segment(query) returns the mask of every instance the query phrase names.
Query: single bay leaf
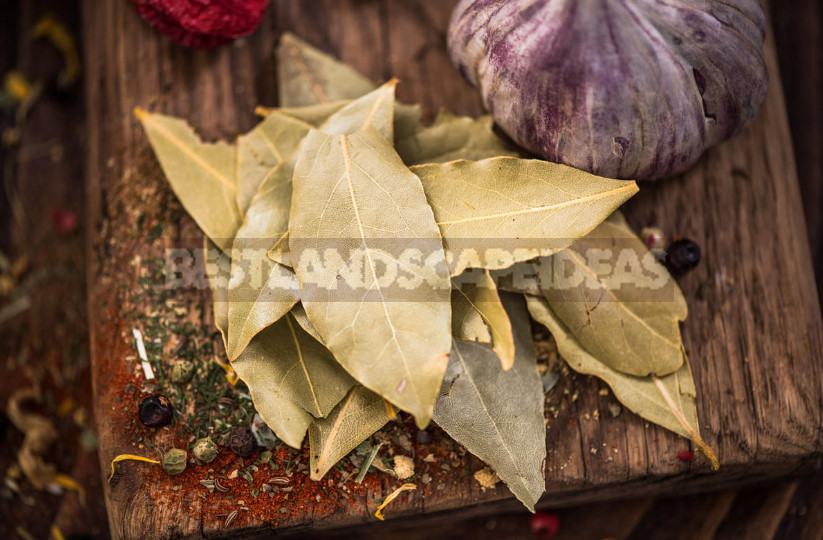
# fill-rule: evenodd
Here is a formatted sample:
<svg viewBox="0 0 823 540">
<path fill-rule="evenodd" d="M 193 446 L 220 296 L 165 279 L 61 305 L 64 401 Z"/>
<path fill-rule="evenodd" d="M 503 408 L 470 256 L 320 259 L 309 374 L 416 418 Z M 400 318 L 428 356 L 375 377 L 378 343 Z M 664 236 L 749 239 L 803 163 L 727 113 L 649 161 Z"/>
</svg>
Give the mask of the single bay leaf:
<svg viewBox="0 0 823 540">
<path fill-rule="evenodd" d="M 255 335 L 285 315 L 299 299 L 299 285 L 292 269 L 272 261 L 268 254 L 271 245 L 283 240 L 287 233 L 291 192 L 291 177 L 294 165 L 294 157 L 277 165 L 267 174 L 251 202 L 243 222 L 234 241 L 232 253 L 232 274 L 228 293 L 229 307 L 228 356 L 233 360 L 239 356 Z"/>
<path fill-rule="evenodd" d="M 320 130 L 331 135 L 343 135 L 373 127 L 390 143 L 394 141 L 393 129 L 394 99 L 397 80 L 393 79 L 377 89 L 351 102 L 332 115 L 321 125 Z"/>
<path fill-rule="evenodd" d="M 421 127 L 422 107 L 418 104 L 409 105 L 397 102 L 396 101 L 394 113 L 394 133 L 395 141 L 403 140 L 414 135 Z"/>
<path fill-rule="evenodd" d="M 441 163 L 459 159 L 478 160 L 502 156 L 517 157 L 518 153 L 507 148 L 503 141 L 493 130 L 493 118 L 489 115 L 478 118 L 460 117 L 443 110 L 439 114 L 434 124 L 410 133 L 404 131 L 404 137 L 398 132 L 396 148 L 406 165 L 416 165 L 430 163 Z"/>
<path fill-rule="evenodd" d="M 265 386 L 256 388 L 256 392 L 274 392 L 290 400 L 315 417 L 325 417 L 344 398 L 355 382 L 336 361 L 330 352 L 303 329 L 292 314 L 288 314 L 258 334 L 232 364 L 234 368 L 254 381 L 265 381 Z"/>
<path fill-rule="evenodd" d="M 355 385 L 329 415 L 323 418 L 313 420 L 308 429 L 310 449 L 310 479 L 319 481 L 331 467 L 388 422 L 391 416 L 386 403 L 380 396 L 359 385 Z"/>
<path fill-rule="evenodd" d="M 228 291 L 231 267 L 231 259 L 210 240 L 206 237 L 204 241 L 204 251 L 205 271 L 213 297 L 213 312 L 214 324 L 220 332 L 223 340 L 224 347 L 228 350 L 228 342 L 227 338 L 228 328 Z"/>
<path fill-rule="evenodd" d="M 518 295 L 505 295 L 504 301 L 515 330 L 516 352 L 513 367 L 508 371 L 502 371 L 495 354 L 487 344 L 455 340 L 450 360 L 449 372 L 454 374 L 451 381 L 445 381 L 434 411 L 434 421 L 467 450 L 488 464 L 509 487 L 518 499 L 532 511 L 545 488 L 543 465 L 546 455 L 546 442 L 543 412 L 544 398 L 541 380 L 537 368 L 529 321 L 522 297 Z"/>
<path fill-rule="evenodd" d="M 308 316 L 337 360 L 362 384 L 400 408 L 413 414 L 421 427 L 428 423 L 446 366 L 451 345 L 450 284 L 440 237 L 419 180 L 404 166 L 390 144 L 373 128 L 353 134 L 333 136 L 314 130 L 305 139 L 295 171 L 289 239 L 296 272 L 300 282 L 302 302 Z"/>
<path fill-rule="evenodd" d="M 277 51 L 280 105 L 284 107 L 295 107 L 333 102 L 339 100 L 356 99 L 373 90 L 375 85 L 351 67 L 326 54 L 290 33 L 285 33 L 281 38 Z"/>
<path fill-rule="evenodd" d="M 241 357 L 232 364 L 239 376 L 247 385 L 256 410 L 268 427 L 285 443 L 293 448 L 300 449 L 307 430 L 312 420 L 312 416 L 297 404 L 283 396 L 275 390 L 275 382 L 268 371 L 252 363 L 243 362 Z"/>
<path fill-rule="evenodd" d="M 229 302 L 228 339 L 227 353 L 231 360 L 236 360 L 255 336 L 287 314 L 299 299 L 299 284 L 293 270 L 268 259 L 266 248 L 246 248 L 241 251 L 235 251 L 232 263 L 232 276 L 229 284 L 228 297 Z"/>
<path fill-rule="evenodd" d="M 276 111 L 269 115 L 251 131 L 237 138 L 237 174 L 238 184 L 237 201 L 240 212 L 244 215 L 258 189 L 275 166 L 289 159 L 297 149 L 300 142 L 312 127 L 310 124 L 300 121 L 282 113 Z"/>
<path fill-rule="evenodd" d="M 514 363 L 515 347 L 511 323 L 498 293 L 497 287 L 488 270 L 471 269 L 452 279 L 452 332 L 455 338 L 462 340 L 493 343 L 493 350 L 497 355 L 504 370 L 510 369 Z"/>
<path fill-rule="evenodd" d="M 684 353 L 681 367 L 673 373 L 659 377 L 637 377 L 614 370 L 587 351 L 553 311 L 548 302 L 542 297 L 527 295 L 529 312 L 534 319 L 548 328 L 557 342 L 558 351 L 572 369 L 582 374 L 596 376 L 608 384 L 617 398 L 623 405 L 643 418 L 693 441 L 712 462 L 714 469 L 718 467 L 717 458 L 699 435 L 699 423 L 695 402 L 696 391 L 689 364 Z"/>
<path fill-rule="evenodd" d="M 687 315 L 687 304 L 676 282 L 627 225 L 611 220 L 601 224 L 584 238 L 553 256 L 535 261 L 542 295 L 546 297 L 552 310 L 586 350 L 609 367 L 631 375 L 644 376 L 653 373 L 661 376 L 676 372 L 683 363 L 682 347 L 679 324 Z"/>
<path fill-rule="evenodd" d="M 221 250 L 228 251 L 231 247 L 233 238 L 241 222 L 241 216 L 236 202 L 237 186 L 236 171 L 237 151 L 235 146 L 220 142 L 212 144 L 203 143 L 187 123 L 181 119 L 159 114 L 153 114 L 137 107 L 134 114 L 141 122 L 154 152 L 173 191 L 189 214 L 203 231 Z"/>
<path fill-rule="evenodd" d="M 634 182 L 606 179 L 569 167 L 544 161 L 501 157 L 476 161 L 459 160 L 447 163 L 415 166 L 410 168 L 421 180 L 428 200 L 434 212 L 447 252 L 451 275 L 458 275 L 467 267 L 499 269 L 543 255 L 549 255 L 567 247 L 593 229 L 619 206 L 639 190 Z"/>
</svg>

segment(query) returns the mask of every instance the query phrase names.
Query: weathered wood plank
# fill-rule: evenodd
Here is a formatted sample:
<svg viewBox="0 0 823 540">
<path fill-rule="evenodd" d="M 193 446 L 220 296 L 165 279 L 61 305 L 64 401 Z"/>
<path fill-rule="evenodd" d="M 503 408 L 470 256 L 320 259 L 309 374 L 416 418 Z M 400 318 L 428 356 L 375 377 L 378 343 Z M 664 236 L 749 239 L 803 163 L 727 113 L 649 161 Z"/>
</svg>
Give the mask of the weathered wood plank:
<svg viewBox="0 0 823 540">
<path fill-rule="evenodd" d="M 763 112 L 739 137 L 710 151 L 694 169 L 680 178 L 647 185 L 627 210 L 633 225 L 657 224 L 670 235 L 690 236 L 703 246 L 704 263 L 682 282 L 692 312 L 683 332 L 700 394 L 698 405 L 704 439 L 718 451 L 723 468 L 711 474 L 703 460 L 683 465 L 674 456 L 689 443 L 626 412 L 614 419 L 605 414 L 614 398 L 598 394 L 602 385 L 587 377 L 567 376 L 547 397 L 560 413 L 549 421 L 546 504 L 563 504 L 641 494 L 696 490 L 800 470 L 820 453 L 823 376 L 821 372 L 821 326 L 785 114 L 771 41 L 768 46 L 773 88 Z M 179 212 L 163 212 L 163 205 L 175 206 L 130 111 L 139 104 L 188 118 L 206 137 L 229 137 L 253 125 L 253 105 L 276 103 L 272 47 L 285 28 L 333 53 L 376 80 L 399 76 L 399 99 L 421 102 L 432 111 L 442 106 L 463 114 L 481 113 L 479 98 L 450 66 L 445 51 L 445 30 L 452 1 L 275 1 L 263 26 L 253 37 L 212 53 L 184 51 L 157 35 L 137 17 L 129 3 L 115 0 L 87 0 L 84 7 L 87 63 L 89 250 L 89 305 L 106 307 L 90 314 L 102 464 L 132 443 L 131 435 L 111 421 L 109 412 L 127 351 L 122 315 L 127 309 L 121 289 L 135 285 L 133 255 L 149 248 L 134 209 L 163 224 L 168 237 L 197 237 L 196 227 Z M 177 492 L 136 468 L 107 492 L 113 534 L 124 537 L 228 533 L 206 503 L 195 494 Z M 277 526 L 283 531 L 361 523 L 394 485 L 386 481 L 369 492 L 366 500 L 330 515 L 321 508 L 292 508 L 286 516 L 248 515 L 234 524 L 247 532 Z M 422 487 L 393 504 L 390 516 L 406 516 L 500 500 L 515 508 L 504 487 L 482 493 L 455 473 L 442 491 Z"/>
</svg>

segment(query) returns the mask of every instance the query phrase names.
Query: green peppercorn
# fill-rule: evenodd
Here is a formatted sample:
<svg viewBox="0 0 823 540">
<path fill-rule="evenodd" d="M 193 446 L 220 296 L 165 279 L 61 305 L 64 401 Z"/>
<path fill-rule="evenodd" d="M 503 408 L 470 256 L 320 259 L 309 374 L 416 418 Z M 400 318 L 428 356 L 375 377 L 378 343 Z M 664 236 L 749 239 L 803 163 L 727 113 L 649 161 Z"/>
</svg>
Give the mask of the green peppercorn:
<svg viewBox="0 0 823 540">
<path fill-rule="evenodd" d="M 163 470 L 170 475 L 174 475 L 181 474 L 186 468 L 187 454 L 184 450 L 178 449 L 172 449 L 164 453 L 161 463 Z"/>
<path fill-rule="evenodd" d="M 192 453 L 197 460 L 203 463 L 210 463 L 216 458 L 219 452 L 216 444 L 209 437 L 205 437 L 196 440 L 192 447 Z"/>
<path fill-rule="evenodd" d="M 195 369 L 194 365 L 188 361 L 181 361 L 174 365 L 172 373 L 172 382 L 176 384 L 186 384 L 192 379 Z"/>
</svg>

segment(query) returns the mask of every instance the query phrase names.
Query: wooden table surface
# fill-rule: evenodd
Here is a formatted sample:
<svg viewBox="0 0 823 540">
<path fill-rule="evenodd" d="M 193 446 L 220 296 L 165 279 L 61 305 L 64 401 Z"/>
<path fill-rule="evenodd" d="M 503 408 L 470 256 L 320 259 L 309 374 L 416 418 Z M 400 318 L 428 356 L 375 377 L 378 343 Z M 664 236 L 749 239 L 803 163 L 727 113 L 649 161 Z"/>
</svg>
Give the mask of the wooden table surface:
<svg viewBox="0 0 823 540">
<path fill-rule="evenodd" d="M 823 336 L 782 94 L 777 74 L 773 43 L 769 42 L 767 50 L 773 84 L 767 104 L 754 123 L 735 139 L 709 151 L 702 161 L 683 177 L 645 186 L 626 211 L 633 226 L 656 224 L 670 235 L 690 236 L 703 246 L 704 263 L 681 282 L 691 308 L 684 335 L 699 392 L 698 409 L 703 437 L 717 451 L 723 468 L 715 474 L 700 460 L 685 466 L 673 457 L 689 443 L 627 413 L 614 418 L 586 419 L 587 412 L 606 411 L 613 398 L 599 395 L 600 386 L 589 377 L 566 377 L 548 396 L 549 403 L 559 407 L 560 415 L 549 423 L 546 504 L 566 504 L 622 496 L 698 490 L 795 472 L 811 465 L 820 456 L 823 377 L 820 364 Z M 408 102 L 419 101 L 431 110 L 444 106 L 459 114 L 480 114 L 478 95 L 461 80 L 445 56 L 445 28 L 453 1 L 358 1 L 274 2 L 262 27 L 253 37 L 212 53 L 184 51 L 166 41 L 140 21 L 127 1 L 87 0 L 84 5 L 88 146 L 87 173 L 90 222 L 89 305 L 100 308 L 90 310 L 95 391 L 99 404 L 110 404 L 118 389 L 113 376 L 126 355 L 121 313 L 135 306 L 123 306 L 122 288 L 137 285 L 129 265 L 138 246 L 119 241 L 132 236 L 137 228 L 132 207 L 135 189 L 167 190 L 151 161 L 144 136 L 130 114 L 134 105 L 146 106 L 188 118 L 207 138 L 230 137 L 252 126 L 254 104 L 276 104 L 272 46 L 286 28 L 346 61 L 377 81 L 399 76 L 398 98 Z M 228 533 L 196 500 L 156 485 L 149 491 L 136 469 L 133 477 L 106 491 L 114 536 Z M 513 503 L 504 487 L 482 493 L 474 484 L 454 480 L 442 491 L 418 490 L 393 505 L 390 516 L 411 516 L 475 504 L 471 512 L 488 512 L 487 502 Z M 329 516 L 316 509 L 292 513 L 279 521 L 280 527 L 324 527 L 361 523 L 372 515 L 373 502 L 395 487 L 387 483 L 369 494 L 367 502 Z M 96 407 L 102 464 L 131 442 L 124 431 L 110 422 L 106 407 Z M 170 235 L 195 236 L 194 225 L 179 213 L 148 209 Z M 236 525 L 247 530 L 266 530 L 269 516 L 250 516 Z M 615 451 L 609 456 L 589 451 L 605 445 Z"/>
</svg>

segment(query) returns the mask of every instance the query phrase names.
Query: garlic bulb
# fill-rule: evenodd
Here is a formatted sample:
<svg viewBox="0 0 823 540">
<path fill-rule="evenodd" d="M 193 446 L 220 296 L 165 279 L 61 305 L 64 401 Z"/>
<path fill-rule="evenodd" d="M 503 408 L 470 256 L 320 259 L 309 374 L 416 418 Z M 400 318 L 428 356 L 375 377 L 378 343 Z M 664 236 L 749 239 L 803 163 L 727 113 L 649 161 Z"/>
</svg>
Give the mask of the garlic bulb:
<svg viewBox="0 0 823 540">
<path fill-rule="evenodd" d="M 484 103 L 500 127 L 520 145 L 546 159 L 614 178 L 654 179 L 683 172 L 695 162 L 706 148 L 730 137 L 753 118 L 766 97 L 768 80 L 763 51 L 765 21 L 759 0 L 461 0 L 451 18 L 448 44 L 453 62 L 470 82 L 481 88 Z"/>
</svg>

